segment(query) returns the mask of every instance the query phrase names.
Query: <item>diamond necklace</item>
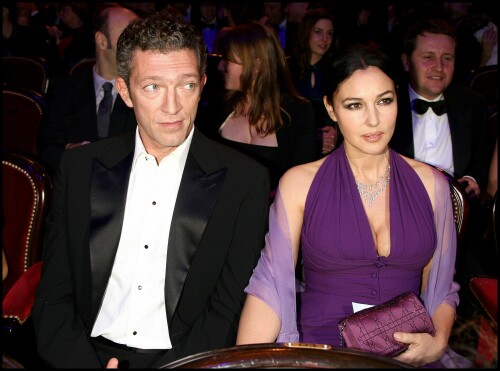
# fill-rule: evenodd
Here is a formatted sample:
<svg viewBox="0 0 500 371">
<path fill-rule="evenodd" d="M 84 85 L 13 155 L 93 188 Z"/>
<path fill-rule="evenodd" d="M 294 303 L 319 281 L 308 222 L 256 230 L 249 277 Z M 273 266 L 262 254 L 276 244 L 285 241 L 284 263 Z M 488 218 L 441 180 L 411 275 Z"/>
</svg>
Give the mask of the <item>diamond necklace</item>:
<svg viewBox="0 0 500 371">
<path fill-rule="evenodd" d="M 360 195 L 365 201 L 371 209 L 373 203 L 380 193 L 384 191 L 389 183 L 390 177 L 390 165 L 388 165 L 384 174 L 381 179 L 374 183 L 369 185 L 364 184 L 355 179 L 356 186 Z"/>
</svg>

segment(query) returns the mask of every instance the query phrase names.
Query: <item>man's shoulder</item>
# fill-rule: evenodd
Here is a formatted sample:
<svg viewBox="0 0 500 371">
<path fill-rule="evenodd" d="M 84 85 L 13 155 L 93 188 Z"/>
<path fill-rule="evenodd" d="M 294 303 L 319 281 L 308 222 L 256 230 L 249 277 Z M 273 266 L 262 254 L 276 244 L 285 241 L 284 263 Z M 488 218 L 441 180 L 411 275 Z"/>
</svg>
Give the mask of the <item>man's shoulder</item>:
<svg viewBox="0 0 500 371">
<path fill-rule="evenodd" d="M 114 136 L 64 151 L 63 156 L 66 156 L 68 161 L 83 161 L 101 156 L 105 156 L 109 153 L 114 157 L 125 151 L 126 153 L 134 151 L 135 132 L 129 132 Z"/>
<path fill-rule="evenodd" d="M 480 93 L 476 91 L 469 87 L 454 83 L 453 83 L 444 91 L 445 99 L 456 99 L 467 104 L 468 101 L 470 104 L 475 103 L 486 104 L 486 98 Z"/>
<path fill-rule="evenodd" d="M 69 76 L 60 77 L 54 80 L 53 85 L 53 91 L 60 94 L 71 95 L 75 94 L 79 91 L 85 89 L 89 89 L 94 90 L 93 76 L 91 67 L 78 72 L 73 75 Z"/>
<path fill-rule="evenodd" d="M 205 152 L 208 156 L 209 152 L 214 154 L 221 166 L 228 167 L 233 167 L 237 169 L 240 169 L 244 172 L 257 172 L 268 171 L 265 167 L 257 161 L 249 156 L 237 150 L 216 141 L 206 136 L 198 130 L 196 132 L 196 141 L 193 142 L 199 144 L 198 151 Z"/>
</svg>

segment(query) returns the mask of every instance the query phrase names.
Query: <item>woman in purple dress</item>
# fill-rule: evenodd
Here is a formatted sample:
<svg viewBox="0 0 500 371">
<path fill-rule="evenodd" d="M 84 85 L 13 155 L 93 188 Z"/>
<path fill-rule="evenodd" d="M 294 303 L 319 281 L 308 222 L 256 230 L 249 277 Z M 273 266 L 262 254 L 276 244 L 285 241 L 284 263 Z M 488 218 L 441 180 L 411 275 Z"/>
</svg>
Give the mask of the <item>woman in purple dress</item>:
<svg viewBox="0 0 500 371">
<path fill-rule="evenodd" d="M 420 296 L 433 320 L 436 331 L 435 336 L 425 333 L 395 333 L 395 339 L 409 345 L 409 349 L 394 358 L 415 366 L 429 365 L 439 361 L 446 365 L 456 366 L 450 357 L 456 355 L 448 347 L 448 340 L 454 322 L 459 287 L 453 280 L 456 251 L 456 234 L 448 181 L 433 167 L 400 155 L 387 147 L 396 124 L 397 100 L 394 73 L 389 59 L 377 50 L 355 45 L 337 57 L 330 67 L 324 104 L 331 118 L 337 121 L 345 142 L 329 155 L 317 161 L 292 168 L 281 179 L 275 201 L 271 207 L 269 232 L 266 237 L 266 246 L 246 290 L 248 294 L 239 325 L 237 344 L 297 341 L 340 346 L 339 322 L 343 318 L 364 307 L 380 304 L 404 292 L 411 291 Z M 293 271 L 301 246 L 304 268 L 304 289 L 297 294 Z"/>
</svg>

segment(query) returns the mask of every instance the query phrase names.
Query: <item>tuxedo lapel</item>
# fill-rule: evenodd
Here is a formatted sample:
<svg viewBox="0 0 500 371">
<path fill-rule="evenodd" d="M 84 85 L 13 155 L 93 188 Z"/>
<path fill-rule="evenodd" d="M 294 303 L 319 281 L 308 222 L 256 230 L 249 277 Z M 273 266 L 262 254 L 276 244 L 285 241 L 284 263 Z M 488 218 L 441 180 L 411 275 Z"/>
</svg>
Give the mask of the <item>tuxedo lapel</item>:
<svg viewBox="0 0 500 371">
<path fill-rule="evenodd" d="M 189 269 L 191 261 L 199 245 L 202 236 L 220 192 L 226 175 L 226 168 L 216 168 L 217 160 L 206 144 L 205 139 L 200 137 L 196 130 L 195 131 L 182 177 L 174 211 L 170 231 L 167 258 L 165 293 L 167 316 L 170 328 L 174 312 L 179 300 Z"/>
<path fill-rule="evenodd" d="M 471 140 L 470 135 L 466 135 L 465 133 L 471 133 L 471 123 L 469 122 L 471 115 L 467 113 L 468 105 L 462 103 L 462 99 L 458 96 L 451 86 L 444 93 L 447 109 L 448 119 L 453 151 L 454 172 L 460 174 L 464 173 L 466 164 L 469 159 L 468 156 L 470 152 L 464 149 L 470 148 L 471 145 L 470 140 Z"/>
<path fill-rule="evenodd" d="M 133 156 L 133 144 L 129 149 L 129 153 L 116 163 L 111 160 L 112 166 L 106 160 L 102 161 L 95 158 L 91 174 L 90 197 L 90 211 L 91 215 L 90 230 L 90 244 L 92 303 L 93 313 L 97 314 L 110 274 L 117 249 L 122 227 L 129 179 Z"/>
<path fill-rule="evenodd" d="M 395 131 L 391 140 L 391 147 L 401 154 L 414 159 L 414 140 L 413 136 L 412 113 L 408 91 L 408 85 L 403 85 L 398 95 L 398 113 Z"/>
</svg>

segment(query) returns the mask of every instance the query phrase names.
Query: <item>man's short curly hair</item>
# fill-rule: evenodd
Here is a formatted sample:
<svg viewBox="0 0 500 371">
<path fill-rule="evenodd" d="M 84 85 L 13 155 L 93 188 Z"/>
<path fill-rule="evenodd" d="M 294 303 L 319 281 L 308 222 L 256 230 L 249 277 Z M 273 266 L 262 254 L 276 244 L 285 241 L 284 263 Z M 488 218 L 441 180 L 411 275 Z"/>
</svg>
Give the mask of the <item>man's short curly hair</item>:
<svg viewBox="0 0 500 371">
<path fill-rule="evenodd" d="M 200 76 L 205 75 L 207 54 L 206 47 L 201 34 L 192 24 L 169 15 L 167 13 L 157 12 L 145 18 L 140 18 L 131 22 L 122 33 L 118 39 L 116 56 L 118 75 L 123 78 L 129 86 L 130 76 L 133 66 L 133 54 L 137 51 L 147 51 L 165 53 L 183 50 L 190 50 L 194 51 L 198 64 Z"/>
</svg>

